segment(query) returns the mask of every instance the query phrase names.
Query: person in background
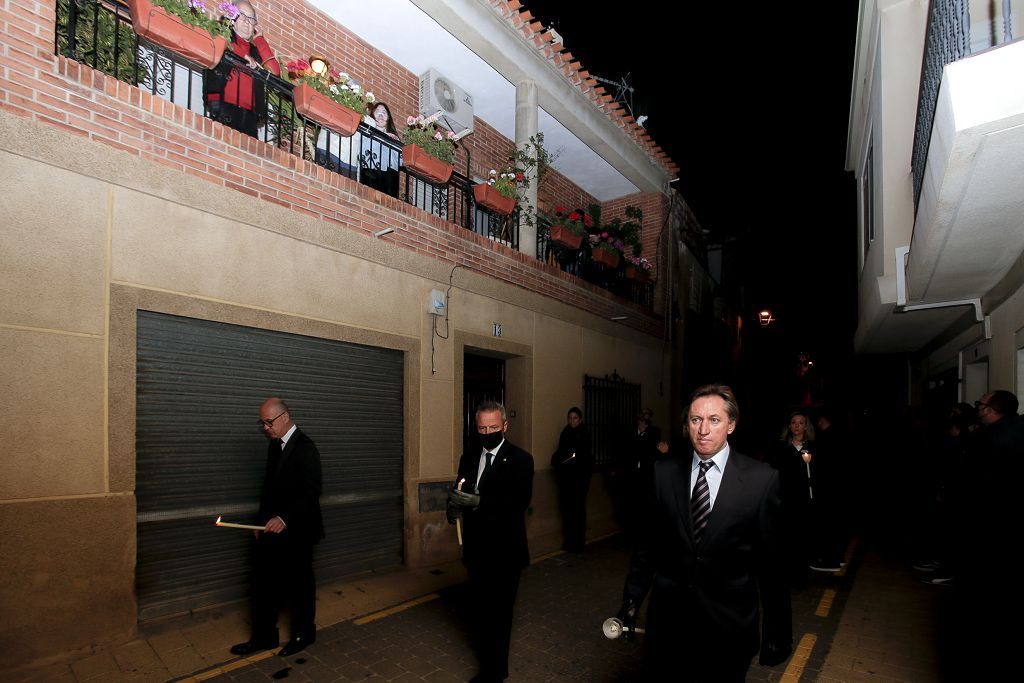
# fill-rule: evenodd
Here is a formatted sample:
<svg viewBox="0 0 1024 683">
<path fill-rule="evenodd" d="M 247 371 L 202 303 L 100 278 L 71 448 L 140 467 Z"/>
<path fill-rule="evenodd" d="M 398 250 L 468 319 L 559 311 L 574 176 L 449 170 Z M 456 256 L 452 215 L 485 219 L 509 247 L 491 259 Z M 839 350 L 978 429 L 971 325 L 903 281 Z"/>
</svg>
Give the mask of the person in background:
<svg viewBox="0 0 1024 683">
<path fill-rule="evenodd" d="M 394 197 L 398 197 L 399 185 L 399 169 L 401 162 L 400 146 L 402 141 L 396 127 L 388 105 L 380 100 L 368 106 L 365 118 L 368 125 L 372 125 L 393 141 L 395 145 L 385 144 L 380 140 L 368 135 L 361 135 L 359 163 L 361 183 Z"/>
<path fill-rule="evenodd" d="M 563 550 L 575 553 L 582 552 L 585 546 L 586 524 L 586 500 L 594 463 L 589 434 L 583 423 L 583 416 L 580 408 L 574 407 L 567 412 L 567 424 L 560 434 L 558 447 L 551 459 L 551 465 L 556 477 L 563 525 Z"/>
<path fill-rule="evenodd" d="M 644 498 L 649 492 L 649 482 L 654 463 L 660 457 L 658 446 L 661 440 L 660 429 L 652 423 L 653 411 L 649 408 L 644 408 L 639 411 L 635 428 L 630 428 L 625 435 L 617 453 L 613 471 L 616 512 L 623 524 L 627 537 L 631 543 L 635 542 L 643 521 L 640 516 L 644 503 Z"/>
<path fill-rule="evenodd" d="M 204 71 L 203 94 L 208 114 L 211 118 L 255 138 L 266 111 L 265 85 L 258 76 L 233 66 L 224 59 L 215 68 Z M 280 76 L 281 70 L 274 53 L 263 35 L 254 6 L 247 0 L 236 0 L 234 6 L 237 11 L 233 21 L 231 52 L 245 61 L 253 73 L 265 72 Z"/>
<path fill-rule="evenodd" d="M 798 586 L 806 582 L 808 568 L 812 561 L 813 532 L 811 513 L 813 481 L 812 477 L 817 466 L 814 461 L 814 429 L 806 412 L 798 410 L 791 413 L 769 462 L 778 471 L 785 524 L 788 542 L 787 554 L 793 583 Z"/>
</svg>

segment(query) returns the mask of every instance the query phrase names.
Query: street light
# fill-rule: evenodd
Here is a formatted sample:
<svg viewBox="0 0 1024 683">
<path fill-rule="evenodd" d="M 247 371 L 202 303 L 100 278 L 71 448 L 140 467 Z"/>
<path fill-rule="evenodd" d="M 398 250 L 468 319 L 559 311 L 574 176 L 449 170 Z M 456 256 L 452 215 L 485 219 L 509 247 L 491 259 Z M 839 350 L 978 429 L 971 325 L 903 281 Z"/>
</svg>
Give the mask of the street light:
<svg viewBox="0 0 1024 683">
<path fill-rule="evenodd" d="M 758 318 L 759 322 L 762 327 L 766 327 L 770 324 L 776 320 L 772 315 L 771 311 L 767 309 L 762 309 L 758 314 Z"/>
</svg>

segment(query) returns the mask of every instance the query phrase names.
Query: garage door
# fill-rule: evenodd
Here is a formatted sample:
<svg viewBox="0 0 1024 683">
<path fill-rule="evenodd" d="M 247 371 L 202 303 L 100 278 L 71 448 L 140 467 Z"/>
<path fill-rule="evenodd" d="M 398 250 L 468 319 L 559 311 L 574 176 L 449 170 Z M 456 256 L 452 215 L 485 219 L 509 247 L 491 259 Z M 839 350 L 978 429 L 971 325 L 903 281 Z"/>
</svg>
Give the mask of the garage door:
<svg viewBox="0 0 1024 683">
<path fill-rule="evenodd" d="M 398 351 L 150 312 L 137 313 L 137 402 L 136 427 L 137 566 L 136 585 L 141 620 L 242 598 L 248 593 L 250 532 L 214 527 L 217 515 L 229 521 L 252 523 L 257 509 L 268 443 L 258 427 L 258 406 L 269 396 L 283 397 L 295 422 L 315 441 L 321 453 L 324 485 L 321 499 L 327 536 L 314 551 L 317 580 L 401 564 L 403 519 L 403 355 Z"/>
</svg>

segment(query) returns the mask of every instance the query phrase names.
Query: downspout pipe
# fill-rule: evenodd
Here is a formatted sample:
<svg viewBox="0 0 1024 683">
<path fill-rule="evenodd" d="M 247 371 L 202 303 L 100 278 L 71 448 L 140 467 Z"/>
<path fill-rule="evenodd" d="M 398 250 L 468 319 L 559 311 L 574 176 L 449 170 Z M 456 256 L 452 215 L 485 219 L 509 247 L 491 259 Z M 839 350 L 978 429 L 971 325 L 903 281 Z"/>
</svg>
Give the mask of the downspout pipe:
<svg viewBox="0 0 1024 683">
<path fill-rule="evenodd" d="M 907 292 L 908 288 L 906 270 L 910 249 L 909 245 L 896 247 L 895 252 L 896 265 L 897 305 L 902 313 L 904 312 L 971 305 L 974 309 L 976 321 L 984 324 L 984 339 L 991 339 L 991 318 L 983 313 L 981 299 L 977 298 L 945 301 L 920 304 L 907 304 Z"/>
</svg>

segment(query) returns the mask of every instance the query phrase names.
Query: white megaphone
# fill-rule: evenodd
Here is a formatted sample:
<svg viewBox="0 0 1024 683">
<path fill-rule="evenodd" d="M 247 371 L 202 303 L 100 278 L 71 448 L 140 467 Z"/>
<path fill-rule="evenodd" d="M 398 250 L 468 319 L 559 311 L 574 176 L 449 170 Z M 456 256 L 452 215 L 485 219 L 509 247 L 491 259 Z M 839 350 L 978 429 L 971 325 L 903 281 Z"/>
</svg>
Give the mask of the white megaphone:
<svg viewBox="0 0 1024 683">
<path fill-rule="evenodd" d="M 626 627 L 620 619 L 613 617 L 605 620 L 602 626 L 602 631 L 606 638 L 611 639 L 617 639 L 625 632 L 644 633 L 644 629 Z"/>
</svg>

